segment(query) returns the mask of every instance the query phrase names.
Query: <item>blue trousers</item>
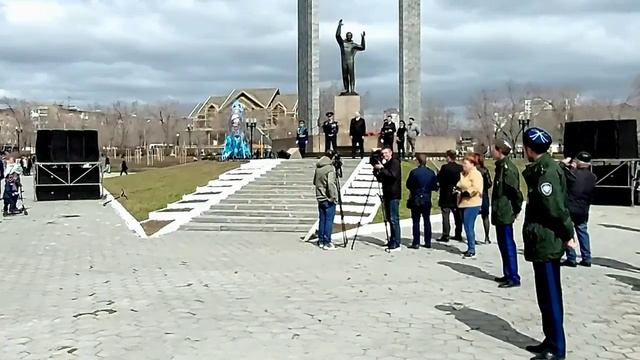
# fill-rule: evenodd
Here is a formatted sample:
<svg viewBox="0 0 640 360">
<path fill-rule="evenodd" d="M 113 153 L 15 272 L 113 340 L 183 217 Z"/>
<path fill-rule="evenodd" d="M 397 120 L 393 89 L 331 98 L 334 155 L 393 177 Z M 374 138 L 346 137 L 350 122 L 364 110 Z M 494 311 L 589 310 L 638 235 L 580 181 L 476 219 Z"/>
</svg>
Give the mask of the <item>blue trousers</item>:
<svg viewBox="0 0 640 360">
<path fill-rule="evenodd" d="M 463 225 L 465 233 L 467 238 L 468 248 L 469 253 L 475 254 L 475 242 L 476 244 L 475 235 L 475 223 L 476 219 L 480 212 L 481 208 L 480 206 L 477 207 L 461 208 Z"/>
<path fill-rule="evenodd" d="M 413 234 L 413 240 L 412 245 L 416 246 L 420 246 L 420 223 L 421 217 L 424 222 L 424 228 L 425 246 L 431 247 L 432 229 L 430 219 L 431 204 L 424 204 L 421 208 L 417 209 L 411 209 L 411 213 L 413 224 L 412 230 Z"/>
<path fill-rule="evenodd" d="M 542 317 L 543 332 L 545 336 L 543 343 L 554 355 L 564 358 L 566 351 L 566 345 L 563 324 L 563 305 L 560 275 L 560 260 L 540 262 L 534 262 L 533 265 L 537 298 Z"/>
<path fill-rule="evenodd" d="M 579 244 L 580 250 L 580 254 L 583 261 L 587 262 L 591 262 L 591 257 L 590 240 L 587 223 L 586 222 L 574 226 Z M 577 262 L 577 255 L 575 249 L 566 249 L 566 256 L 568 261 L 575 263 Z"/>
<path fill-rule="evenodd" d="M 328 201 L 323 201 L 318 204 L 319 218 L 318 237 L 320 245 L 327 245 L 331 243 L 331 235 L 333 230 L 333 226 L 336 209 L 336 204 Z"/>
<path fill-rule="evenodd" d="M 388 248 L 392 249 L 401 246 L 401 236 L 399 220 L 399 207 L 400 199 L 394 199 L 388 200 L 385 198 L 384 202 L 386 218 L 390 225 L 390 237 L 389 241 Z"/>
<path fill-rule="evenodd" d="M 497 240 L 502 259 L 503 269 L 503 275 L 507 280 L 519 285 L 521 281 L 518 273 L 517 252 L 516 244 L 514 240 L 513 224 L 507 225 L 497 225 L 496 228 Z"/>
</svg>

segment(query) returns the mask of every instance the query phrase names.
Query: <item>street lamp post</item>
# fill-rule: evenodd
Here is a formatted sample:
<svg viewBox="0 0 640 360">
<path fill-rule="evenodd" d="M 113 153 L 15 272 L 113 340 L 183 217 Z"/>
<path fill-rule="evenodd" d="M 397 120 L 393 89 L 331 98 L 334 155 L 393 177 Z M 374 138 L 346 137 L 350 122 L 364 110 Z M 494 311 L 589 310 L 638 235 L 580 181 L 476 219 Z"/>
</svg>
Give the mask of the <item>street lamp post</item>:
<svg viewBox="0 0 640 360">
<path fill-rule="evenodd" d="M 256 129 L 257 122 L 255 118 L 249 118 L 246 123 L 247 127 L 250 131 L 250 155 L 252 159 L 253 157 L 253 134 L 255 127 Z"/>
<path fill-rule="evenodd" d="M 190 147 L 192 146 L 192 139 L 191 135 L 193 130 L 193 124 L 188 124 L 186 129 L 188 133 L 189 148 Z"/>
<path fill-rule="evenodd" d="M 22 151 L 21 150 L 20 139 L 21 134 L 23 131 L 23 129 L 19 127 L 16 127 L 15 129 L 17 137 L 17 144 L 18 152 Z"/>
<path fill-rule="evenodd" d="M 178 132 L 176 135 L 176 147 L 179 147 L 179 143 L 180 135 Z"/>
<path fill-rule="evenodd" d="M 518 121 L 519 124 L 521 129 L 520 131 L 522 135 L 523 156 L 523 158 L 525 157 L 524 146 L 524 134 L 527 128 L 529 127 L 530 123 L 531 120 L 528 118 L 520 118 Z"/>
</svg>

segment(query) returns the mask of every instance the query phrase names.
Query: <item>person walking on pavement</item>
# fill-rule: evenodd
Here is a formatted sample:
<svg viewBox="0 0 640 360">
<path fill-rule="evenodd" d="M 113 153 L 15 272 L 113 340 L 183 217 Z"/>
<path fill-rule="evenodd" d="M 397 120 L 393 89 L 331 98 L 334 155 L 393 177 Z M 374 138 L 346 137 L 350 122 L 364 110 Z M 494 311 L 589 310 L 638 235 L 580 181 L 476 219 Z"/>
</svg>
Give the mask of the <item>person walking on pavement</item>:
<svg viewBox="0 0 640 360">
<path fill-rule="evenodd" d="M 492 194 L 491 220 L 496 230 L 496 236 L 502 260 L 503 277 L 494 278 L 501 288 L 508 288 L 520 286 L 521 280 L 518 271 L 516 244 L 514 238 L 513 223 L 522 209 L 523 197 L 520 187 L 520 182 L 518 170 L 511 160 L 510 156 L 513 146 L 505 140 L 498 140 L 492 149 L 492 155 L 495 161 L 495 169 L 494 186 Z"/>
<path fill-rule="evenodd" d="M 106 156 L 105 159 L 105 167 L 103 172 L 105 172 L 109 174 L 111 173 L 111 167 L 110 160 L 109 156 Z"/>
<path fill-rule="evenodd" d="M 122 156 L 121 169 L 120 176 L 124 175 L 122 174 L 128 175 L 128 166 L 126 161 L 125 156 Z"/>
<path fill-rule="evenodd" d="M 432 191 L 437 190 L 438 186 L 436 173 L 426 166 L 427 158 L 425 154 L 417 154 L 418 167 L 411 171 L 407 180 L 406 186 L 410 193 L 409 198 L 407 201 L 407 206 L 411 211 L 413 225 L 412 229 L 413 233 L 413 241 L 410 248 L 415 249 L 419 249 L 420 245 L 420 220 L 423 219 L 424 225 L 425 248 L 431 248 L 432 230 L 430 219 L 431 205 L 432 207 L 431 197 Z"/>
<path fill-rule="evenodd" d="M 468 247 L 464 255 L 465 258 L 474 257 L 476 253 L 475 248 L 476 244 L 475 225 L 476 219 L 481 210 L 483 187 L 483 181 L 481 173 L 476 169 L 479 162 L 477 154 L 470 154 L 464 157 L 462 166 L 463 170 L 460 180 L 456 186 L 458 198 L 458 208 L 460 209 L 465 233 L 466 234 Z"/>
<path fill-rule="evenodd" d="M 333 227 L 336 210 L 336 205 L 338 198 L 338 190 L 336 180 L 336 172 L 333 161 L 336 152 L 329 151 L 317 162 L 313 180 L 315 187 L 316 198 L 318 203 L 319 220 L 318 231 L 318 246 L 324 250 L 334 250 L 335 248 L 331 240 L 331 235 L 333 231 Z"/>
<path fill-rule="evenodd" d="M 309 137 L 308 130 L 305 125 L 305 121 L 301 120 L 300 119 L 298 128 L 296 134 L 296 143 L 298 146 L 301 157 L 304 158 L 306 154 L 306 149 Z"/>
<path fill-rule="evenodd" d="M 588 224 L 590 206 L 592 202 L 597 180 L 596 176 L 590 171 L 591 155 L 587 152 L 582 152 L 577 155 L 575 159 L 565 159 L 565 175 L 567 180 L 568 196 L 568 208 L 574 227 L 580 250 L 581 259 L 580 266 L 591 267 L 591 256 L 590 239 L 588 231 Z M 577 267 L 577 255 L 574 249 L 570 248 L 566 250 L 566 260 L 560 265 L 571 267 Z"/>
<path fill-rule="evenodd" d="M 407 140 L 409 151 L 409 155 L 410 159 L 415 159 L 416 139 L 420 133 L 418 128 L 415 124 L 415 119 L 412 117 L 410 117 L 407 127 Z"/>
<path fill-rule="evenodd" d="M 528 188 L 528 193 L 523 230 L 524 254 L 526 260 L 533 263 L 536 293 L 542 319 L 542 325 L 545 338 L 540 344 L 527 346 L 526 350 L 539 355 L 533 358 L 550 360 L 565 359 L 566 345 L 563 323 L 563 304 L 560 271 L 560 260 L 566 248 L 575 248 L 574 230 L 566 204 L 567 194 L 566 180 L 562 169 L 548 152 L 552 141 L 551 135 L 544 129 L 533 127 L 526 130 L 523 136 L 525 154 L 530 163 L 524 171 L 523 176 Z"/>
<path fill-rule="evenodd" d="M 333 112 L 326 112 L 327 120 L 323 124 L 322 128 L 325 135 L 325 152 L 327 153 L 331 151 L 337 152 L 337 136 L 339 129 L 338 123 L 335 120 Z"/>
<path fill-rule="evenodd" d="M 440 191 L 438 204 L 441 209 L 442 219 L 443 224 L 442 226 L 443 230 L 442 237 L 436 241 L 445 242 L 449 241 L 451 227 L 450 224 L 450 217 L 453 213 L 455 227 L 453 240 L 462 241 L 462 222 L 457 203 L 457 196 L 454 192 L 457 183 L 460 179 L 462 171 L 462 166 L 456 162 L 456 152 L 450 149 L 446 153 L 448 163 L 441 166 L 438 176 L 438 180 Z"/>
<path fill-rule="evenodd" d="M 478 169 L 482 175 L 483 181 L 483 185 L 482 202 L 480 214 L 482 219 L 485 238 L 483 239 L 486 244 L 491 244 L 490 235 L 490 201 L 489 190 L 493 185 L 491 175 L 488 169 L 485 167 L 483 155 L 479 154 L 476 154 L 478 161 Z"/>
<path fill-rule="evenodd" d="M 401 233 L 399 221 L 399 205 L 402 195 L 401 183 L 402 179 L 401 172 L 401 165 L 399 160 L 393 156 L 392 148 L 386 147 L 382 151 L 382 162 L 374 165 L 374 174 L 378 181 L 382 183 L 383 201 L 384 211 L 386 218 L 390 225 L 390 237 L 386 252 L 395 252 L 401 250 Z"/>
<path fill-rule="evenodd" d="M 399 122 L 399 127 L 397 131 L 397 139 L 396 141 L 398 149 L 398 154 L 400 159 L 403 160 L 406 158 L 405 145 L 405 141 L 407 130 L 405 122 L 401 119 Z"/>
<path fill-rule="evenodd" d="M 361 159 L 364 157 L 364 137 L 366 133 L 366 123 L 364 118 L 362 118 L 359 112 L 355 112 L 355 118 L 351 119 L 350 126 L 350 135 L 352 142 L 352 158 L 356 158 L 356 150 L 359 150 Z"/>
<path fill-rule="evenodd" d="M 396 130 L 396 125 L 394 124 L 390 115 L 388 115 L 385 120 L 380 132 L 380 135 L 382 143 L 382 147 L 388 147 L 393 153 L 393 146 Z"/>
</svg>

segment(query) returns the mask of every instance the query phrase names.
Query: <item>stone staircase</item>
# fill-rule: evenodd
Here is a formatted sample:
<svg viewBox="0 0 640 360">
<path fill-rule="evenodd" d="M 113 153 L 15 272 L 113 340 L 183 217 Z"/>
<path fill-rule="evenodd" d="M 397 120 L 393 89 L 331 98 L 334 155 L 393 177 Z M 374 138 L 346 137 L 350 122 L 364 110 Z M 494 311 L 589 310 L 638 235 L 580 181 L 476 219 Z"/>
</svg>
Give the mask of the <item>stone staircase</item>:
<svg viewBox="0 0 640 360">
<path fill-rule="evenodd" d="M 248 184 L 191 220 L 188 224 L 182 225 L 181 230 L 190 231 L 221 231 L 288 232 L 307 233 L 317 220 L 317 204 L 313 182 L 313 176 L 317 159 L 284 160 L 272 169 Z M 342 182 L 346 182 L 361 160 L 344 159 Z"/>
</svg>

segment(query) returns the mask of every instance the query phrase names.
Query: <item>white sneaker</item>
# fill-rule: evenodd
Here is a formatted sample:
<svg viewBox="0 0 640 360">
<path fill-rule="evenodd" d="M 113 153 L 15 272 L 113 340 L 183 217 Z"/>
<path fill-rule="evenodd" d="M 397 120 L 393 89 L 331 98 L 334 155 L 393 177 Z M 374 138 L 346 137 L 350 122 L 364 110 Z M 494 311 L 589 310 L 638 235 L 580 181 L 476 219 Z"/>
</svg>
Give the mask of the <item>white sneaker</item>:
<svg viewBox="0 0 640 360">
<path fill-rule="evenodd" d="M 386 252 L 391 253 L 400 252 L 401 250 L 401 246 L 399 246 L 395 248 L 389 248 L 385 249 Z"/>
<path fill-rule="evenodd" d="M 326 250 L 330 251 L 332 250 L 336 250 L 336 248 L 332 243 L 328 243 L 330 244 L 324 245 L 323 249 Z"/>
</svg>

